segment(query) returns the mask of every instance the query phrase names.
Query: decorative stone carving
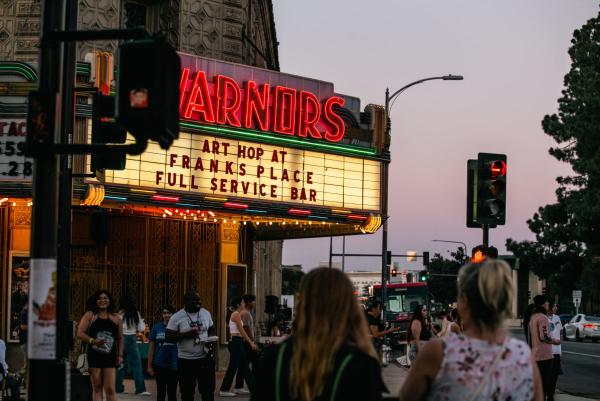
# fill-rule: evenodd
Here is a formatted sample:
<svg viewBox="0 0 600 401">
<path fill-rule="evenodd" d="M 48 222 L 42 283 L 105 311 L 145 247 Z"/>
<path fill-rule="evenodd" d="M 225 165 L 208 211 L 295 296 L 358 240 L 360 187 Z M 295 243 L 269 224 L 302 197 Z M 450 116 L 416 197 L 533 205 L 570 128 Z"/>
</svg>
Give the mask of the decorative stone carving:
<svg viewBox="0 0 600 401">
<path fill-rule="evenodd" d="M 12 208 L 12 227 L 19 226 L 31 226 L 31 207 L 23 206 L 16 206 Z"/>
<path fill-rule="evenodd" d="M 223 52 L 235 55 L 241 56 L 242 52 L 242 45 L 241 41 L 239 41 L 224 39 L 223 42 Z"/>
<path fill-rule="evenodd" d="M 159 31 L 163 33 L 170 44 L 179 50 L 180 32 L 180 0 L 167 0 L 159 3 Z"/>
<path fill-rule="evenodd" d="M 225 6 L 224 8 L 223 6 L 223 19 L 226 20 L 237 22 L 242 22 L 243 20 L 244 14 L 243 10 Z"/>
<path fill-rule="evenodd" d="M 78 29 L 110 29 L 119 28 L 119 8 L 120 0 L 80 0 L 78 12 Z M 83 60 L 86 53 L 90 52 L 96 49 L 100 49 L 113 52 L 117 49 L 117 41 L 106 41 L 104 42 L 88 42 L 78 43 L 77 48 L 78 60 Z"/>
<path fill-rule="evenodd" d="M 225 22 L 223 25 L 223 36 L 225 36 L 235 38 L 241 38 L 242 36 L 242 26 L 240 25 Z"/>
<path fill-rule="evenodd" d="M 239 226 L 238 224 L 228 223 L 224 223 L 221 225 L 222 231 L 222 241 L 225 242 L 238 242 L 239 240 Z"/>
</svg>

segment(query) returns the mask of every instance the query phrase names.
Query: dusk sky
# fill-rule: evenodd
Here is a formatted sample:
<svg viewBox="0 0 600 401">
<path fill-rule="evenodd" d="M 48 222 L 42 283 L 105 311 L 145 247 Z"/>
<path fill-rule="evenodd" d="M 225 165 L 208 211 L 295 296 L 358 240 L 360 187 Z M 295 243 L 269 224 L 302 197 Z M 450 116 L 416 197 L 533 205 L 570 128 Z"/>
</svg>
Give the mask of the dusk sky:
<svg viewBox="0 0 600 401">
<path fill-rule="evenodd" d="M 360 97 L 362 108 L 370 103 L 383 104 L 386 86 L 392 92 L 409 83 L 422 78 L 452 74 L 464 75 L 464 81 L 432 81 L 410 88 L 398 98 L 392 112 L 392 136 L 389 199 L 389 249 L 398 254 L 411 250 L 437 252 L 447 256 L 457 245 L 432 242 L 435 238 L 465 242 L 469 248 L 481 243 L 481 230 L 465 228 L 466 164 L 468 159 L 477 159 L 477 152 L 506 153 L 508 159 L 507 218 L 505 226 L 490 230 L 490 243 L 504 253 L 506 237 L 521 240 L 535 238 L 525 223 L 539 207 L 555 201 L 556 176 L 570 174 L 570 167 L 548 155 L 548 149 L 555 144 L 541 129 L 543 115 L 556 112 L 564 78 L 570 67 L 568 52 L 573 31 L 598 14 L 598 1 L 580 0 L 398 0 L 394 1 L 324 0 L 274 1 L 281 71 L 334 82 L 336 92 Z M 302 264 L 306 270 L 328 260 L 329 238 L 285 241 L 283 263 Z M 381 231 L 373 235 L 347 237 L 346 253 L 381 253 Z M 380 270 L 380 259 L 346 258 L 346 270 Z M 421 263 L 398 259 L 402 268 L 420 269 Z M 341 238 L 334 238 L 334 252 L 341 251 Z"/>
</svg>

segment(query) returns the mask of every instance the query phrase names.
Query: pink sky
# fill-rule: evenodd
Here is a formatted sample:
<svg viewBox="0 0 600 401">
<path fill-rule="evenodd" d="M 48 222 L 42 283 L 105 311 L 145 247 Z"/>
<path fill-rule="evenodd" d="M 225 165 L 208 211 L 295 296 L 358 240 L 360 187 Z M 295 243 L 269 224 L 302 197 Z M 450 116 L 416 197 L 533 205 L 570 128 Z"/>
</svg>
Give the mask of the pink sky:
<svg viewBox="0 0 600 401">
<path fill-rule="evenodd" d="M 389 248 L 395 253 L 404 253 L 408 250 L 439 252 L 449 257 L 447 250 L 455 249 L 455 245 L 435 243 L 432 239 L 463 241 L 471 248 L 481 242 L 481 230 L 465 228 L 466 182 L 466 161 L 477 158 L 477 152 L 506 153 L 508 158 L 507 225 L 490 231 L 490 243 L 503 252 L 506 238 L 534 239 L 526 223 L 538 207 L 555 201 L 556 177 L 570 173 L 568 165 L 558 162 L 547 153 L 553 142 L 541 129 L 542 116 L 556 111 L 564 76 L 570 68 L 568 50 L 573 31 L 598 14 L 598 2 L 585 0 L 460 0 L 450 1 L 436 0 L 366 1 L 353 0 L 274 1 L 281 71 L 331 81 L 337 92 L 360 97 L 363 107 L 370 103 L 383 104 L 385 88 L 389 86 L 391 92 L 418 79 L 452 73 L 464 75 L 465 81 L 432 81 L 410 88 L 398 98 L 392 112 L 392 157 L 389 194 Z M 284 244 L 284 264 L 303 264 L 306 270 L 328 260 L 329 239 L 288 240 Z M 347 237 L 346 252 L 374 253 L 382 251 L 380 232 L 371 236 Z M 380 259 L 345 259 L 348 269 L 380 270 Z M 398 259 L 402 268 L 419 269 L 421 264 Z M 341 239 L 334 238 L 334 251 L 341 251 Z"/>
</svg>

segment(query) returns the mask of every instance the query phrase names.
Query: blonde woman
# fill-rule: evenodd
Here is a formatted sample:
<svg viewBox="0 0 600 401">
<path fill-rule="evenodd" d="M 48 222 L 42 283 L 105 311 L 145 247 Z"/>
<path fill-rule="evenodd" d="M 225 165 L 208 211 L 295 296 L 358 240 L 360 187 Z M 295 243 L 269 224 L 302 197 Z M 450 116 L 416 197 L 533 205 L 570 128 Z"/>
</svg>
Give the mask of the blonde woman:
<svg viewBox="0 0 600 401">
<path fill-rule="evenodd" d="M 482 400 L 543 401 L 543 394 L 539 373 L 533 359 L 529 348 L 525 342 L 508 337 L 502 328 L 503 320 L 509 316 L 514 294 L 511 271 L 506 262 L 499 260 L 488 260 L 480 264 L 469 264 L 460 269 L 458 281 L 458 311 L 461 317 L 464 329 L 461 335 L 454 335 L 431 341 L 422 347 L 400 391 L 400 401 L 425 400 L 467 401 Z"/>
<path fill-rule="evenodd" d="M 364 312 L 353 295 L 353 286 L 345 274 L 336 269 L 321 268 L 310 271 L 302 280 L 296 316 L 293 325 L 292 335 L 283 343 L 268 350 L 259 371 L 256 391 L 252 396 L 251 401 L 274 401 L 357 400 L 381 400 L 385 388 L 381 376 L 381 369 L 376 352 L 371 342 Z"/>
</svg>

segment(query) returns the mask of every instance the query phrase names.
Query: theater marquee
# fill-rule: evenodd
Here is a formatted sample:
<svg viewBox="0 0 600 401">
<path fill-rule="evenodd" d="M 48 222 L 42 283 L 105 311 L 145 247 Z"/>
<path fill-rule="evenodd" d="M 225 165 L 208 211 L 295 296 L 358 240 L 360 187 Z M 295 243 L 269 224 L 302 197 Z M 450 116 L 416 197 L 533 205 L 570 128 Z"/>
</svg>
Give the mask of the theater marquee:
<svg viewBox="0 0 600 401">
<path fill-rule="evenodd" d="M 197 193 L 202 195 L 247 198 L 264 201 L 304 204 L 308 206 L 339 207 L 375 211 L 380 211 L 380 161 L 291 148 L 182 132 L 179 137 L 167 151 L 152 143 L 141 156 L 128 157 L 125 171 L 106 171 L 104 182 L 108 184 L 119 184 L 134 187 Z"/>
</svg>

